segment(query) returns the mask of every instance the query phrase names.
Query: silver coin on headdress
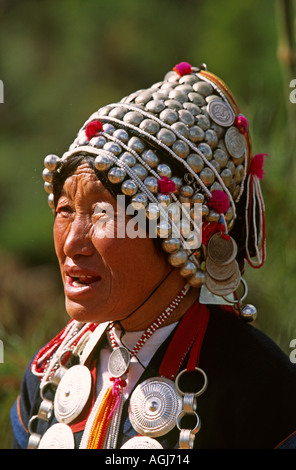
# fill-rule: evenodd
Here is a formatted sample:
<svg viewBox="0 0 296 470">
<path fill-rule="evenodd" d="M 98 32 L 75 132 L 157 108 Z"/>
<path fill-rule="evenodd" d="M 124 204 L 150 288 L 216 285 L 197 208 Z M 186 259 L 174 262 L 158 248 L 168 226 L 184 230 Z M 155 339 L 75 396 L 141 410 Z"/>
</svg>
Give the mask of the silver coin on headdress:
<svg viewBox="0 0 296 470">
<path fill-rule="evenodd" d="M 74 437 L 71 428 L 67 425 L 63 423 L 56 423 L 51 427 L 47 430 L 41 439 L 39 444 L 38 449 L 74 449 L 75 445 Z"/>
<path fill-rule="evenodd" d="M 140 434 L 145 436 L 154 437 L 162 436 L 170 431 L 176 424 L 176 416 L 180 413 L 182 405 L 182 401 L 176 390 L 174 382 L 163 377 L 155 377 L 147 380 L 138 385 L 131 396 L 129 408 L 129 418 L 134 429 Z"/>
<path fill-rule="evenodd" d="M 162 445 L 156 440 L 149 437 L 143 436 L 135 436 L 135 437 L 128 440 L 121 448 L 122 449 L 163 449 Z"/>
<path fill-rule="evenodd" d="M 227 264 L 231 263 L 236 257 L 237 253 L 237 245 L 234 239 L 231 237 L 228 238 L 222 237 L 220 233 L 215 233 L 210 239 L 208 245 L 208 257 L 210 257 L 213 262 L 220 265 Z"/>
<path fill-rule="evenodd" d="M 233 111 L 230 106 L 220 99 L 213 99 L 208 105 L 207 109 L 209 115 L 215 123 L 221 126 L 226 127 L 232 126 L 232 123 L 233 125 L 235 119 L 235 115 Z"/>
<path fill-rule="evenodd" d="M 207 257 L 206 264 L 206 270 L 210 276 L 214 279 L 222 281 L 230 278 L 232 275 L 237 269 L 237 262 L 238 261 L 234 260 L 227 264 L 223 265 L 214 263 L 210 257 Z"/>
<path fill-rule="evenodd" d="M 218 296 L 226 296 L 231 294 L 237 290 L 240 284 L 241 280 L 241 276 L 238 264 L 236 269 L 229 279 L 223 280 L 219 280 L 213 279 L 206 271 L 206 286 L 211 293 Z"/>
<path fill-rule="evenodd" d="M 57 389 L 54 401 L 54 410 L 56 418 L 59 422 L 69 424 L 77 418 L 83 410 L 89 398 L 92 385 L 91 373 L 87 367 L 80 365 L 76 365 L 72 367 L 65 373 L 60 382 Z"/>
<path fill-rule="evenodd" d="M 225 144 L 228 151 L 230 155 L 234 158 L 241 158 L 245 153 L 246 149 L 246 145 L 244 137 L 236 127 L 230 127 L 227 131 L 225 135 Z"/>
</svg>

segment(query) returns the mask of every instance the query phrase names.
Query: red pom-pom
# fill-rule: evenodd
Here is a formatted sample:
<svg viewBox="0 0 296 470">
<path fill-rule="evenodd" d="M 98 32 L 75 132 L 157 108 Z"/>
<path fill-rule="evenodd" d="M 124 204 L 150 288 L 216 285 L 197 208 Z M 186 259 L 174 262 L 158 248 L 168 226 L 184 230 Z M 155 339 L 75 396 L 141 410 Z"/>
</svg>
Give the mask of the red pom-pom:
<svg viewBox="0 0 296 470">
<path fill-rule="evenodd" d="M 95 120 L 90 122 L 86 125 L 85 132 L 85 134 L 88 141 L 95 135 L 99 132 L 103 130 L 103 126 L 100 120 Z"/>
<path fill-rule="evenodd" d="M 265 154 L 256 154 L 253 158 L 251 164 L 250 171 L 248 172 L 252 175 L 256 176 L 260 179 L 262 179 L 264 175 L 264 171 L 263 167 L 264 163 L 264 157 L 269 155 Z"/>
<path fill-rule="evenodd" d="M 238 129 L 239 129 L 242 134 L 246 134 L 248 130 L 248 122 L 245 116 L 241 115 L 237 116 L 236 116 L 235 120 L 235 124 Z"/>
<path fill-rule="evenodd" d="M 190 74 L 192 73 L 192 69 L 191 64 L 190 64 L 186 62 L 180 62 L 178 65 L 177 63 L 173 69 L 173 70 L 181 76 L 185 75 Z"/>
<path fill-rule="evenodd" d="M 174 182 L 167 177 L 165 176 L 158 180 L 158 191 L 163 194 L 168 194 L 175 191 L 176 190 L 176 186 Z"/>
<path fill-rule="evenodd" d="M 212 192 L 212 196 L 207 204 L 210 209 L 216 210 L 219 214 L 226 213 L 230 206 L 229 200 L 228 197 L 223 191 L 219 190 L 215 190 Z"/>
</svg>

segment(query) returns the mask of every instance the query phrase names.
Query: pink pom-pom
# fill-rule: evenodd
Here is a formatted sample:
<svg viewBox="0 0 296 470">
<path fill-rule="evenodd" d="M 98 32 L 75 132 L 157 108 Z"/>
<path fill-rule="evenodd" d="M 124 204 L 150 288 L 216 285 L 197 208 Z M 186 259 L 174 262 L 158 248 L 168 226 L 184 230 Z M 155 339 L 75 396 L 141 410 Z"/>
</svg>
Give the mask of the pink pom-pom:
<svg viewBox="0 0 296 470">
<path fill-rule="evenodd" d="M 242 115 L 238 115 L 240 116 L 236 116 L 235 120 L 235 124 L 238 129 L 239 129 L 242 134 L 246 134 L 248 130 L 248 122 L 246 117 Z"/>
<path fill-rule="evenodd" d="M 223 191 L 219 190 L 215 190 L 212 192 L 212 196 L 209 201 L 207 205 L 210 209 L 212 209 L 216 211 L 220 214 L 226 213 L 230 206 L 229 200 L 228 197 Z"/>
<path fill-rule="evenodd" d="M 158 180 L 158 191 L 163 194 L 168 194 L 173 192 L 176 190 L 176 186 L 174 182 L 167 177 L 165 176 Z"/>
<path fill-rule="evenodd" d="M 181 76 L 185 75 L 190 74 L 192 73 L 192 69 L 191 64 L 190 64 L 186 62 L 180 62 L 178 65 L 177 63 L 173 69 L 173 70 Z"/>
<path fill-rule="evenodd" d="M 85 132 L 85 134 L 88 141 L 95 135 L 99 132 L 103 130 L 103 126 L 100 120 L 95 120 L 90 122 L 86 125 Z"/>
<path fill-rule="evenodd" d="M 260 179 L 263 179 L 264 173 L 263 164 L 264 166 L 264 157 L 269 155 L 265 154 L 261 153 L 261 154 L 255 154 L 252 160 L 249 173 L 252 175 L 256 176 Z"/>
</svg>

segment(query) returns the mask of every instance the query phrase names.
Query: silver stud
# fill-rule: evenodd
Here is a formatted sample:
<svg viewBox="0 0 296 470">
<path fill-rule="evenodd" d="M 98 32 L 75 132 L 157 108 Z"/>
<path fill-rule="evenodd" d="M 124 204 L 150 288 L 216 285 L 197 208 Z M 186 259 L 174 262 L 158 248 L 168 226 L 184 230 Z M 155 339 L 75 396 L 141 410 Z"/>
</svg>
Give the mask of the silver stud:
<svg viewBox="0 0 296 470">
<path fill-rule="evenodd" d="M 158 189 L 158 182 L 156 178 L 152 176 L 148 176 L 150 177 L 145 178 L 144 183 L 147 188 L 153 193 L 157 193 Z"/>
<path fill-rule="evenodd" d="M 203 142 L 199 144 L 197 148 L 206 158 L 206 159 L 210 161 L 211 160 L 213 155 L 211 147 L 207 144 L 207 143 Z"/>
<path fill-rule="evenodd" d="M 125 143 L 127 143 L 127 142 L 129 138 L 127 131 L 126 131 L 123 129 L 118 129 L 114 132 L 113 136 Z"/>
<path fill-rule="evenodd" d="M 111 169 L 110 169 L 108 173 L 108 178 L 111 183 L 116 184 L 121 183 L 124 179 L 126 175 L 126 172 L 121 168 L 115 167 Z"/>
<path fill-rule="evenodd" d="M 148 173 L 147 169 L 142 165 L 138 163 L 133 166 L 133 171 L 142 181 L 147 177 Z"/>
<path fill-rule="evenodd" d="M 137 137 L 133 137 L 129 140 L 128 145 L 129 147 L 138 153 L 142 153 L 145 149 L 145 145 L 143 141 L 139 138 Z"/>
<path fill-rule="evenodd" d="M 172 173 L 170 167 L 168 165 L 164 164 L 159 164 L 157 167 L 157 171 L 160 176 L 163 177 L 165 176 L 166 177 L 170 178 Z"/>
<path fill-rule="evenodd" d="M 178 111 L 179 117 L 179 118 L 184 124 L 188 126 L 192 126 L 195 122 L 195 119 L 191 112 L 185 109 Z"/>
<path fill-rule="evenodd" d="M 193 89 L 197 92 L 203 96 L 205 96 L 209 95 L 213 93 L 213 87 L 208 83 L 204 81 L 200 81 L 194 84 L 193 85 Z"/>
<path fill-rule="evenodd" d="M 155 168 L 158 164 L 159 160 L 155 152 L 150 149 L 146 149 L 142 154 L 142 158 L 151 168 Z"/>
<path fill-rule="evenodd" d="M 247 304 L 241 309 L 240 314 L 240 318 L 247 322 L 250 322 L 256 320 L 257 316 L 257 310 L 254 306 L 250 304 Z"/>
<path fill-rule="evenodd" d="M 184 196 L 182 197 L 191 198 L 193 196 L 194 190 L 191 186 L 187 185 L 186 186 L 182 186 L 180 190 L 180 195 Z"/>
<path fill-rule="evenodd" d="M 164 251 L 171 254 L 177 252 L 180 248 L 181 244 L 179 239 L 177 238 L 168 238 L 162 242 L 162 247 Z"/>
<path fill-rule="evenodd" d="M 134 181 L 129 179 L 129 180 L 124 181 L 122 184 L 121 189 L 124 195 L 129 196 L 134 196 L 136 193 L 138 189 L 138 187 Z"/>
<path fill-rule="evenodd" d="M 159 194 L 157 197 L 157 199 L 160 205 L 166 207 L 167 207 L 171 204 L 172 200 L 170 194 Z"/>
<path fill-rule="evenodd" d="M 214 130 L 210 129 L 207 129 L 205 132 L 204 137 L 206 142 L 212 149 L 217 147 L 218 142 L 218 137 Z"/>
<path fill-rule="evenodd" d="M 174 253 L 169 255 L 168 260 L 171 265 L 175 267 L 180 267 L 188 260 L 188 256 L 185 250 L 181 249 Z"/>
<path fill-rule="evenodd" d="M 159 118 L 166 123 L 170 125 L 174 123 L 178 120 L 178 114 L 175 110 L 167 108 L 160 113 Z"/>
<path fill-rule="evenodd" d="M 205 277 L 206 279 L 205 273 L 201 270 L 197 270 L 195 274 L 191 277 L 188 279 L 188 283 L 193 287 L 195 287 L 200 288 L 205 282 Z"/>
<path fill-rule="evenodd" d="M 159 113 L 165 109 L 165 106 L 163 101 L 157 100 L 150 100 L 146 105 L 146 110 L 152 113 L 156 113 L 155 114 Z"/>
<path fill-rule="evenodd" d="M 198 173 L 204 168 L 204 164 L 203 160 L 199 155 L 195 154 L 190 154 L 187 158 L 186 160 L 194 172 Z"/>
<path fill-rule="evenodd" d="M 53 187 L 52 183 L 48 182 L 45 182 L 44 184 L 44 188 L 47 193 L 50 194 L 53 192 Z"/>
<path fill-rule="evenodd" d="M 157 226 L 157 234 L 159 238 L 167 238 L 171 235 L 172 231 L 172 227 L 171 226 L 168 222 L 162 221 Z"/>
<path fill-rule="evenodd" d="M 114 142 L 108 142 L 104 145 L 103 149 L 112 153 L 116 156 L 120 155 L 120 154 L 122 151 L 122 149 L 119 144 L 118 144 Z"/>
<path fill-rule="evenodd" d="M 160 212 L 158 204 L 154 203 L 150 203 L 146 209 L 146 215 L 149 220 L 156 220 L 159 218 Z"/>
<path fill-rule="evenodd" d="M 99 171 L 105 171 L 111 168 L 112 164 L 113 164 L 110 158 L 105 155 L 98 155 L 95 159 L 94 164 L 95 168 Z"/>
<path fill-rule="evenodd" d="M 187 143 L 182 141 L 183 140 L 175 140 L 177 141 L 173 144 L 172 149 L 178 156 L 184 159 L 189 155 L 190 151 L 190 149 Z"/>
<path fill-rule="evenodd" d="M 160 126 L 157 122 L 152 120 L 153 119 L 144 119 L 140 124 L 140 129 L 152 135 L 154 135 L 159 131 L 160 127 Z"/>
<path fill-rule="evenodd" d="M 146 195 L 142 193 L 139 193 L 132 197 L 131 203 L 132 207 L 136 210 L 140 210 L 146 207 L 147 205 L 147 197 Z"/>
<path fill-rule="evenodd" d="M 193 262 L 189 260 L 181 267 L 180 272 L 181 275 L 186 278 L 192 276 L 196 273 L 197 269 L 197 265 Z"/>
<path fill-rule="evenodd" d="M 141 123 L 143 119 L 142 114 L 136 111 L 131 111 L 124 115 L 123 121 L 131 124 L 135 126 L 139 126 L 140 122 Z"/>
<path fill-rule="evenodd" d="M 119 160 L 124 163 L 130 167 L 134 166 L 135 165 L 137 160 L 136 159 L 132 154 L 128 152 L 125 152 L 120 156 Z"/>
<path fill-rule="evenodd" d="M 187 126 L 182 122 L 179 121 L 175 123 L 171 126 L 172 129 L 180 134 L 184 137 L 188 139 L 190 134 L 190 132 Z"/>
<path fill-rule="evenodd" d="M 51 192 L 51 194 L 49 194 L 48 199 L 48 204 L 51 209 L 54 209 L 55 207 L 54 200 L 54 196 Z"/>
<path fill-rule="evenodd" d="M 45 182 L 52 183 L 53 179 L 53 173 L 46 168 L 45 168 L 42 173 L 42 177 Z"/>
<path fill-rule="evenodd" d="M 188 94 L 188 97 L 190 101 L 199 107 L 203 106 L 207 103 L 206 102 L 204 98 L 201 94 L 194 92 L 192 92 Z"/>
<path fill-rule="evenodd" d="M 199 127 L 205 131 L 206 130 L 210 128 L 210 122 L 208 118 L 203 114 L 201 114 L 196 116 L 196 122 Z"/>
<path fill-rule="evenodd" d="M 167 129 L 162 128 L 157 134 L 157 138 L 164 144 L 168 146 L 172 146 L 176 139 L 176 138 L 175 134 L 171 131 Z"/>
<path fill-rule="evenodd" d="M 53 171 L 56 170 L 60 163 L 60 158 L 56 155 L 50 154 L 52 155 L 47 155 L 44 160 L 44 165 L 49 171 Z"/>
<path fill-rule="evenodd" d="M 100 135 L 100 136 L 95 137 L 91 139 L 89 143 L 93 146 L 97 148 L 103 148 L 107 141 L 106 141 L 105 137 L 104 137 Z"/>
</svg>

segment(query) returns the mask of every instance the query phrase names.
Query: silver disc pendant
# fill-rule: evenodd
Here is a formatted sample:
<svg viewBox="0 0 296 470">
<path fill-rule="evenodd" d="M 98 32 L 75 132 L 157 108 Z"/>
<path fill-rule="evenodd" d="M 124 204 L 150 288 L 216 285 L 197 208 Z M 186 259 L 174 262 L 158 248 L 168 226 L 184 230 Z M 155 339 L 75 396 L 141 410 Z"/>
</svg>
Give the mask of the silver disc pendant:
<svg viewBox="0 0 296 470">
<path fill-rule="evenodd" d="M 39 444 L 38 449 L 74 449 L 75 445 L 74 438 L 72 431 L 69 426 L 63 423 L 56 423 L 51 427 L 47 430 L 41 439 Z"/>
<path fill-rule="evenodd" d="M 108 370 L 111 376 L 115 378 L 119 378 L 127 372 L 130 362 L 130 354 L 128 350 L 126 348 L 122 347 L 117 347 L 119 348 L 114 349 L 111 354 L 109 358 L 108 365 Z"/>
<path fill-rule="evenodd" d="M 209 115 L 214 122 L 220 126 L 226 127 L 230 127 L 234 123 L 235 117 L 234 111 L 230 108 L 231 107 L 221 100 L 215 99 L 210 102 L 208 106 L 208 111 Z"/>
<path fill-rule="evenodd" d="M 230 127 L 227 131 L 225 135 L 225 144 L 228 151 L 233 158 L 240 158 L 245 154 L 246 148 L 245 138 L 244 137 L 236 127 Z"/>
<path fill-rule="evenodd" d="M 65 373 L 60 382 L 57 389 L 54 402 L 54 410 L 56 418 L 59 422 L 68 424 L 75 420 L 80 414 L 84 408 L 89 398 L 92 386 L 92 380 L 90 370 L 86 367 L 81 365 L 77 365 L 72 367 Z"/>
<path fill-rule="evenodd" d="M 162 445 L 156 440 L 149 437 L 143 436 L 137 436 L 128 440 L 121 448 L 122 449 L 163 449 Z"/>
<path fill-rule="evenodd" d="M 129 418 L 134 429 L 140 434 L 145 436 L 154 437 L 162 436 L 170 431 L 176 424 L 176 416 L 180 413 L 182 406 L 182 401 L 176 390 L 174 382 L 163 377 L 155 377 L 147 380 L 138 385 L 131 396 L 129 408 Z"/>
</svg>

